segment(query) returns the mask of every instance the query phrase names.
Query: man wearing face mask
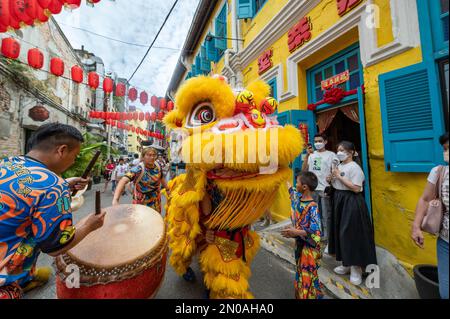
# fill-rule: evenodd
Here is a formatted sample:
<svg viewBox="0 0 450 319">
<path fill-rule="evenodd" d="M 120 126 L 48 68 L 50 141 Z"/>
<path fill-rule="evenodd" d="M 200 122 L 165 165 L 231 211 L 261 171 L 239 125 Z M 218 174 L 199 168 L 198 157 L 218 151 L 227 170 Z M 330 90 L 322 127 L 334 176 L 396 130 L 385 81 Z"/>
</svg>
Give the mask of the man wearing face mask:
<svg viewBox="0 0 450 319">
<path fill-rule="evenodd" d="M 323 239 L 325 242 L 328 238 L 330 218 L 331 214 L 330 199 L 325 193 L 325 189 L 331 185 L 327 180 L 327 177 L 332 173 L 333 167 L 337 165 L 339 161 L 335 153 L 330 151 L 326 150 L 327 140 L 327 136 L 323 134 L 316 134 L 314 138 L 314 146 L 316 150 L 315 152 L 310 144 L 308 148 L 308 152 L 303 164 L 302 171 L 306 172 L 308 171 L 313 173 L 317 176 L 319 183 L 313 195 L 315 200 L 318 204 L 323 229 Z M 327 247 L 325 251 L 327 254 Z"/>
</svg>

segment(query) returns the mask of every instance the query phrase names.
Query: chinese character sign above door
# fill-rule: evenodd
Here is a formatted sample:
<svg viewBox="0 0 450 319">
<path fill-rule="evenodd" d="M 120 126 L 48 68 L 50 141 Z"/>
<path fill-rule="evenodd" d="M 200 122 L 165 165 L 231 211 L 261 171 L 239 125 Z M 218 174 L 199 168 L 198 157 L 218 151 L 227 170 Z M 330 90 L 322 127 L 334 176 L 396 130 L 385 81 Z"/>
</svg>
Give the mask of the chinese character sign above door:
<svg viewBox="0 0 450 319">
<path fill-rule="evenodd" d="M 288 41 L 289 51 L 292 52 L 303 45 L 303 44 L 311 39 L 312 35 L 311 31 L 312 29 L 312 25 L 311 21 L 309 17 L 303 17 L 293 28 L 289 30 L 288 35 Z"/>
<path fill-rule="evenodd" d="M 273 66 L 273 64 L 271 58 L 273 55 L 273 50 L 268 50 L 261 55 L 258 60 L 258 74 L 260 75 L 262 74 Z"/>
</svg>

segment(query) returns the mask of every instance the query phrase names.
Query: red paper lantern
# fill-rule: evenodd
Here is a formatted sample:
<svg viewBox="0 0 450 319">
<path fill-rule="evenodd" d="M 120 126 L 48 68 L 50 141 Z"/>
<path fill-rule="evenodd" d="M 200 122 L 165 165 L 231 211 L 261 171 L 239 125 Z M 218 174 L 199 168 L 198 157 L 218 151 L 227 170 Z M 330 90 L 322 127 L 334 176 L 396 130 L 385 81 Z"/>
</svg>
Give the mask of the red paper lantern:
<svg viewBox="0 0 450 319">
<path fill-rule="evenodd" d="M 63 1 L 65 6 L 69 8 L 70 9 L 75 9 L 79 8 L 81 4 L 81 0 L 66 0 L 64 1 Z"/>
<path fill-rule="evenodd" d="M 99 75 L 95 72 L 89 72 L 88 77 L 88 84 L 91 89 L 96 90 L 99 86 L 100 78 L 99 80 Z"/>
<path fill-rule="evenodd" d="M 44 56 L 42 52 L 38 49 L 37 48 L 33 48 L 28 51 L 28 64 L 35 69 L 40 69 L 43 67 L 44 63 Z"/>
<path fill-rule="evenodd" d="M 136 101 L 138 93 L 136 89 L 135 88 L 131 88 L 129 91 L 128 96 L 130 100 L 134 102 L 135 101 Z"/>
<path fill-rule="evenodd" d="M 33 25 L 35 21 L 38 17 L 38 8 L 39 6 L 36 0 L 25 0 L 26 11 L 25 11 L 28 16 L 30 19 L 29 23 L 26 24 Z"/>
<path fill-rule="evenodd" d="M 38 5 L 37 8 L 37 14 L 36 18 L 39 22 L 44 23 L 48 22 L 49 18 L 49 15 L 47 15 L 46 10 L 46 8 L 44 8 Z"/>
<path fill-rule="evenodd" d="M 64 73 L 64 62 L 62 59 L 55 57 L 56 58 L 52 58 L 50 64 L 50 70 L 53 75 L 58 76 L 62 76 Z"/>
<path fill-rule="evenodd" d="M 118 83 L 116 86 L 116 90 L 115 95 L 119 97 L 121 97 L 125 96 L 126 92 L 126 88 L 125 84 L 121 83 Z"/>
<path fill-rule="evenodd" d="M 138 112 L 134 112 L 133 115 L 133 120 L 136 121 L 137 121 L 139 117 Z"/>
<path fill-rule="evenodd" d="M 152 112 L 151 116 L 151 120 L 154 121 L 156 121 L 157 117 L 157 114 L 154 112 Z"/>
<path fill-rule="evenodd" d="M 6 32 L 10 23 L 10 15 L 9 0 L 0 0 L 0 32 Z"/>
<path fill-rule="evenodd" d="M 165 110 L 166 108 L 166 100 L 165 98 L 161 98 L 160 101 L 160 108 L 161 110 Z"/>
<path fill-rule="evenodd" d="M 144 121 L 145 119 L 145 114 L 141 112 L 139 114 L 139 121 Z"/>
<path fill-rule="evenodd" d="M 108 77 L 106 77 L 103 82 L 103 89 L 106 94 L 109 94 L 113 92 L 114 83 L 112 79 Z"/>
<path fill-rule="evenodd" d="M 105 121 L 106 117 L 106 113 L 102 111 L 101 110 L 99 117 L 100 119 L 104 119 Z"/>
<path fill-rule="evenodd" d="M 151 119 L 151 114 L 148 112 L 146 112 L 145 115 L 145 119 L 146 121 L 150 121 Z"/>
<path fill-rule="evenodd" d="M 52 1 L 53 0 L 37 0 L 38 3 L 40 7 L 44 9 L 48 9 L 48 8 L 50 5 Z"/>
<path fill-rule="evenodd" d="M 25 0 L 10 0 L 10 13 L 11 17 L 12 17 L 20 23 L 21 22 L 25 23 L 28 25 L 32 25 L 33 23 L 33 19 L 29 17 L 27 13 L 26 14 L 27 5 Z"/>
<path fill-rule="evenodd" d="M 134 134 L 136 131 L 135 127 L 131 127 L 131 130 Z"/>
<path fill-rule="evenodd" d="M 161 110 L 158 114 L 158 119 L 161 120 L 164 118 L 164 114 Z"/>
<path fill-rule="evenodd" d="M 153 95 L 151 98 L 151 104 L 153 107 L 157 107 L 159 102 L 158 98 L 157 97 Z"/>
<path fill-rule="evenodd" d="M 120 114 L 120 120 L 125 121 L 127 120 L 127 117 L 126 113 L 122 112 Z"/>
<path fill-rule="evenodd" d="M 173 101 L 169 101 L 167 105 L 167 109 L 168 111 L 172 111 L 174 108 L 174 103 Z"/>
<path fill-rule="evenodd" d="M 61 0 L 52 0 L 48 6 L 47 10 L 48 9 L 52 14 L 57 14 L 61 13 L 63 5 L 60 1 Z"/>
<path fill-rule="evenodd" d="M 76 65 L 71 68 L 71 76 L 73 81 L 79 84 L 83 82 L 83 70 L 80 66 Z"/>
<path fill-rule="evenodd" d="M 127 120 L 130 121 L 133 119 L 133 113 L 131 112 L 130 111 L 127 115 Z"/>
<path fill-rule="evenodd" d="M 148 96 L 147 92 L 143 91 L 140 94 L 140 101 L 142 105 L 146 105 L 148 102 Z"/>
<path fill-rule="evenodd" d="M 2 44 L 1 51 L 4 56 L 11 59 L 16 59 L 19 57 L 20 53 L 20 45 L 18 41 L 13 38 L 6 38 L 2 39 Z"/>
</svg>

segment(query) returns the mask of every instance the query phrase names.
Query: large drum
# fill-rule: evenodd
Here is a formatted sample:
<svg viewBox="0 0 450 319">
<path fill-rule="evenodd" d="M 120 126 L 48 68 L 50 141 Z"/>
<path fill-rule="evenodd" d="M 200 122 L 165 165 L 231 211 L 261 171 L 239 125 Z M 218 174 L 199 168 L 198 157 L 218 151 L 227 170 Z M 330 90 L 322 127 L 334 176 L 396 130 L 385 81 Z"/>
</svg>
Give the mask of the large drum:
<svg viewBox="0 0 450 319">
<path fill-rule="evenodd" d="M 66 254 L 55 258 L 55 266 L 57 271 L 56 282 L 56 291 L 59 299 L 122 299 L 131 298 L 136 299 L 151 298 L 155 296 L 163 280 L 165 269 L 168 243 L 164 221 L 160 214 L 150 208 L 140 205 L 120 205 L 107 208 L 104 226 L 88 235 L 83 241 Z M 73 288 L 77 283 L 77 275 L 79 269 L 79 288 Z"/>
</svg>

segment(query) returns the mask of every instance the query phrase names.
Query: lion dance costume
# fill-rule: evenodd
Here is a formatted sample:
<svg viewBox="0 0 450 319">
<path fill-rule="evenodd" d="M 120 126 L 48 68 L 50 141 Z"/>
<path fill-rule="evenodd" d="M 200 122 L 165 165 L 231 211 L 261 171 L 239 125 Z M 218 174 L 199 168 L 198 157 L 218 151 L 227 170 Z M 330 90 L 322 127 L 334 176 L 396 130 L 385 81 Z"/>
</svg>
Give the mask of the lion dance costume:
<svg viewBox="0 0 450 319">
<path fill-rule="evenodd" d="M 164 120 L 169 129 L 181 129 L 188 133 L 182 148 L 182 155 L 187 165 L 186 174 L 180 175 L 169 183 L 171 193 L 167 206 L 167 217 L 171 252 L 170 263 L 180 276 L 186 272 L 195 254 L 199 252 L 199 261 L 206 287 L 210 290 L 210 298 L 230 298 L 245 299 L 253 297 L 249 290 L 250 264 L 259 249 L 259 236 L 249 229 L 250 225 L 259 219 L 273 204 L 281 187 L 293 176 L 289 165 L 299 154 L 303 145 L 300 132 L 292 126 L 281 127 L 274 114 L 278 106 L 276 100 L 269 97 L 270 87 L 264 82 L 255 82 L 236 95 L 222 76 L 208 77 L 203 76 L 189 79 L 179 90 L 176 97 L 175 109 L 166 116 Z M 257 154 L 275 154 L 276 162 L 269 165 L 267 158 L 262 158 Z M 206 243 L 205 236 L 207 231 L 214 231 L 214 243 Z M 203 202 L 206 197 L 210 206 L 210 214 L 205 214 Z"/>
</svg>

